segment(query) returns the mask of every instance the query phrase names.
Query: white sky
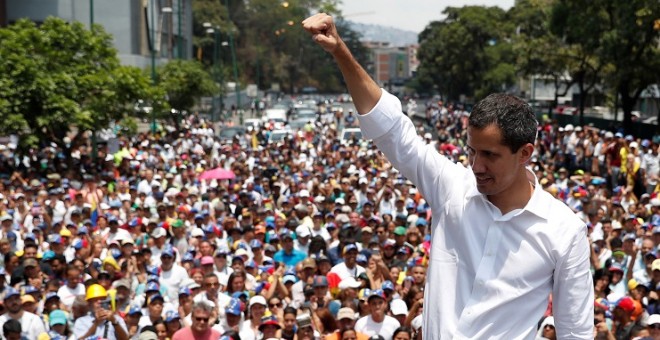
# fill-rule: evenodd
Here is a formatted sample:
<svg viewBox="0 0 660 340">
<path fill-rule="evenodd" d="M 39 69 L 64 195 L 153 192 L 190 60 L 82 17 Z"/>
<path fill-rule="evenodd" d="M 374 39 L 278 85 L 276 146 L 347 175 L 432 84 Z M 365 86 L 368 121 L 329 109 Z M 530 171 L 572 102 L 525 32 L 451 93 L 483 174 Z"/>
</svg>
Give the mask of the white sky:
<svg viewBox="0 0 660 340">
<path fill-rule="evenodd" d="M 356 22 L 370 24 L 378 24 L 413 31 L 418 33 L 422 31 L 429 22 L 442 19 L 441 13 L 445 7 L 461 7 L 465 5 L 475 5 L 498 6 L 504 9 L 508 9 L 513 6 L 514 0 L 343 0 L 343 4 L 339 6 L 346 19 Z"/>
</svg>

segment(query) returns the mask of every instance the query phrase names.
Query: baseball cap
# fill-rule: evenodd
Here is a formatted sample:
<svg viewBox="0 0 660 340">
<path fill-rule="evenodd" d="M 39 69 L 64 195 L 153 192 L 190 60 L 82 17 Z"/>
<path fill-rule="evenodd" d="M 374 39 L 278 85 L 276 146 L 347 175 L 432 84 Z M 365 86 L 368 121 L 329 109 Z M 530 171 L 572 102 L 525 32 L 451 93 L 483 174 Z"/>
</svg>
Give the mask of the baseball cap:
<svg viewBox="0 0 660 340">
<path fill-rule="evenodd" d="M 181 318 L 179 314 L 178 311 L 170 310 L 166 312 L 165 317 L 165 322 L 168 323 Z"/>
<path fill-rule="evenodd" d="M 5 291 L 4 300 L 14 296 L 20 296 L 20 292 L 16 289 L 12 287 L 7 287 Z"/>
<path fill-rule="evenodd" d="M 148 300 L 148 304 L 152 304 L 154 302 L 159 301 L 164 302 L 164 299 L 162 295 L 158 294 L 153 294 L 155 295 L 150 296 Z"/>
<path fill-rule="evenodd" d="M 214 264 L 213 258 L 210 256 L 203 256 L 200 261 L 201 265 L 210 265 Z"/>
<path fill-rule="evenodd" d="M 622 267 L 619 263 L 614 262 L 610 265 L 609 270 L 610 272 L 614 271 L 623 272 L 623 268 Z M 660 266 L 660 263 L 657 264 Z M 655 264 L 655 260 L 654 263 L 652 264 Z M 660 269 L 659 267 L 658 269 Z"/>
<path fill-rule="evenodd" d="M 315 269 L 316 269 L 316 262 L 314 259 L 307 257 L 309 258 L 304 259 L 302 263 L 303 270 L 304 269 L 308 268 Z"/>
<path fill-rule="evenodd" d="M 231 298 L 231 300 L 230 300 L 225 308 L 225 313 L 235 315 L 237 316 L 241 314 L 241 302 L 239 299 L 235 298 Z"/>
<path fill-rule="evenodd" d="M 62 325 L 66 325 L 67 323 L 67 319 L 66 314 L 61 310 L 57 309 L 50 312 L 49 317 L 49 325 L 51 326 L 60 324 Z"/>
<path fill-rule="evenodd" d="M 142 314 L 142 309 L 140 306 L 136 305 L 131 305 L 129 309 L 127 314 L 129 315 Z"/>
<path fill-rule="evenodd" d="M 285 284 L 289 283 L 293 283 L 297 282 L 297 277 L 294 275 L 285 275 L 282 280 L 283 283 Z"/>
<path fill-rule="evenodd" d="M 406 304 L 403 300 L 399 299 L 393 299 L 390 304 L 390 308 L 392 312 L 393 315 L 407 315 L 408 313 L 408 308 Z"/>
<path fill-rule="evenodd" d="M 368 297 L 368 301 L 369 301 L 373 298 L 380 298 L 384 300 L 386 300 L 386 296 L 383 290 L 381 289 L 376 289 L 372 291 L 371 292 Z"/>
<path fill-rule="evenodd" d="M 384 292 L 386 290 L 390 290 L 394 291 L 395 288 L 393 282 L 389 280 L 387 280 L 382 283 L 381 288 Z"/>
<path fill-rule="evenodd" d="M 250 308 L 255 305 L 259 304 L 267 307 L 267 303 L 265 297 L 261 295 L 254 295 L 249 301 L 249 306 Z"/>
<path fill-rule="evenodd" d="M 165 229 L 161 227 L 158 227 L 152 231 L 151 236 L 154 238 L 158 238 L 166 236 L 166 234 L 167 234 Z"/>
<path fill-rule="evenodd" d="M 340 289 L 344 289 L 351 288 L 356 289 L 360 287 L 361 283 L 351 276 L 349 276 L 342 280 L 341 281 L 338 286 Z"/>
<path fill-rule="evenodd" d="M 259 248 L 263 248 L 263 244 L 260 240 L 256 239 L 252 239 L 254 240 L 250 241 L 250 248 L 252 249 Z"/>
<path fill-rule="evenodd" d="M 178 294 L 179 296 L 183 295 L 187 295 L 188 296 L 192 295 L 192 292 L 190 288 L 186 286 L 183 286 L 179 289 Z"/>
<path fill-rule="evenodd" d="M 616 303 L 616 307 L 622 309 L 627 312 L 633 312 L 635 308 L 633 301 L 630 297 L 623 297 Z"/>
<path fill-rule="evenodd" d="M 343 249 L 343 254 L 347 254 L 348 252 L 353 250 L 357 251 L 358 250 L 356 245 L 351 243 L 349 244 L 347 244 Z"/>
<path fill-rule="evenodd" d="M 160 288 L 158 283 L 154 282 L 148 282 L 146 286 L 146 288 L 145 292 L 154 291 L 160 291 Z"/>
<path fill-rule="evenodd" d="M 356 314 L 354 310 L 348 307 L 342 307 L 344 308 L 340 308 L 337 314 L 337 320 L 348 319 L 352 320 L 356 320 Z"/>
<path fill-rule="evenodd" d="M 660 270 L 660 259 L 657 259 L 652 262 L 652 271 L 659 270 Z"/>
<path fill-rule="evenodd" d="M 38 263 L 36 259 L 32 258 L 27 258 L 29 259 L 25 259 L 23 262 L 24 267 L 30 267 L 30 266 L 34 267 L 38 266 Z"/>
</svg>

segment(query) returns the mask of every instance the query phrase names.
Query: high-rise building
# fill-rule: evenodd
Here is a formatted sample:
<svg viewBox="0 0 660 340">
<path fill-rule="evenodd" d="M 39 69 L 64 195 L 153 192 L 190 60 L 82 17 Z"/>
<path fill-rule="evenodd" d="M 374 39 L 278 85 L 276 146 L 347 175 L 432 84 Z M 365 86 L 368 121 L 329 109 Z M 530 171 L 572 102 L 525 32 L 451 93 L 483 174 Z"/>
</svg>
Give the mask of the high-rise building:
<svg viewBox="0 0 660 340">
<path fill-rule="evenodd" d="M 155 56 L 155 63 L 165 62 L 170 59 L 181 58 L 187 59 L 192 57 L 192 0 L 4 0 L 0 0 L 0 26 L 8 26 L 22 18 L 27 18 L 37 23 L 41 23 L 50 15 L 69 21 L 78 21 L 88 25 L 92 22 L 103 26 L 106 31 L 114 37 L 114 46 L 118 52 L 118 56 L 122 64 L 145 68 L 152 65 L 152 45 Z"/>
</svg>

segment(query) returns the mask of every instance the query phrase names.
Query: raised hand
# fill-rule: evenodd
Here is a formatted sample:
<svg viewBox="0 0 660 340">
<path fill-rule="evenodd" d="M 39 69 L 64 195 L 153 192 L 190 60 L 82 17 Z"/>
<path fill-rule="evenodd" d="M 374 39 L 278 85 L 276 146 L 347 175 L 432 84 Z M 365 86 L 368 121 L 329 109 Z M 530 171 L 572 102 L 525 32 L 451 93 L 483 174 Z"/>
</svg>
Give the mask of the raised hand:
<svg viewBox="0 0 660 340">
<path fill-rule="evenodd" d="M 315 42 L 321 46 L 324 50 L 330 53 L 335 52 L 341 41 L 332 17 L 324 13 L 318 13 L 304 20 L 302 23 L 304 29 L 311 34 Z"/>
</svg>

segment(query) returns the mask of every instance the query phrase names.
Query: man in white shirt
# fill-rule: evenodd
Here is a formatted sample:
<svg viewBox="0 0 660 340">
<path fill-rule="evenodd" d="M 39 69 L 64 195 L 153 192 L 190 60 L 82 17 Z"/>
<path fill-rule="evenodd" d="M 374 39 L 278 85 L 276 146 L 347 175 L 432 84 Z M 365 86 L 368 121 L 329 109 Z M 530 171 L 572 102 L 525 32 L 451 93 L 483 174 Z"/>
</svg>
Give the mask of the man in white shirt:
<svg viewBox="0 0 660 340">
<path fill-rule="evenodd" d="M 186 270 L 182 267 L 175 263 L 175 253 L 172 246 L 166 245 L 160 255 L 161 263 L 161 273 L 159 281 L 162 286 L 166 287 L 166 291 L 170 302 L 178 301 L 178 294 L 179 290 L 182 286 L 182 283 L 189 278 Z"/>
<path fill-rule="evenodd" d="M 41 318 L 34 314 L 23 310 L 19 291 L 9 286 L 5 291 L 5 295 L 3 303 L 7 311 L 6 313 L 0 316 L 0 331 L 7 320 L 12 319 L 19 321 L 21 324 L 22 333 L 21 335 L 28 339 L 36 339 L 41 334 L 46 332 L 45 326 Z"/>
<path fill-rule="evenodd" d="M 469 158 L 469 168 L 454 163 L 439 154 L 420 139 L 411 120 L 402 113 L 400 101 L 379 87 L 353 57 L 339 36 L 331 16 L 321 13 L 302 21 L 304 28 L 313 35 L 314 40 L 333 56 L 343 75 L 358 113 L 363 136 L 372 140 L 399 172 L 415 184 L 430 206 L 433 214 L 429 271 L 425 291 L 423 335 L 427 339 L 534 338 L 537 323 L 546 310 L 549 295 L 553 293 L 553 309 L 557 338 L 593 339 L 593 286 L 589 260 L 590 253 L 586 225 L 562 203 L 543 190 L 532 172 L 526 167 L 533 155 L 538 123 L 529 105 L 520 99 L 504 94 L 491 95 L 475 105 L 468 119 L 466 150 Z"/>
<path fill-rule="evenodd" d="M 67 310 L 70 310 L 76 296 L 85 294 L 85 286 L 81 282 L 81 272 L 77 267 L 72 265 L 68 265 L 66 272 L 67 284 L 59 288 L 57 294 L 59 297 L 62 304 L 66 306 Z"/>
<path fill-rule="evenodd" d="M 401 324 L 393 317 L 385 315 L 388 305 L 385 294 L 381 289 L 376 289 L 368 296 L 368 304 L 370 308 L 370 314 L 358 319 L 355 325 L 355 330 L 370 336 L 377 335 L 381 335 L 384 340 L 391 340 L 394 332 Z"/>
<path fill-rule="evenodd" d="M 356 261 L 358 253 L 358 248 L 354 243 L 350 243 L 345 245 L 342 251 L 344 262 L 338 264 L 332 267 L 331 272 L 336 274 L 343 280 L 349 277 L 357 278 L 361 273 L 365 273 L 366 271 L 362 266 L 358 265 Z"/>
</svg>

